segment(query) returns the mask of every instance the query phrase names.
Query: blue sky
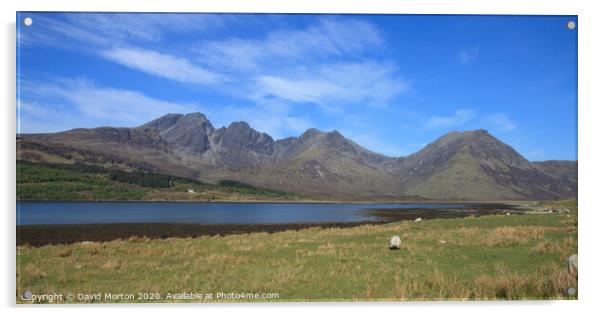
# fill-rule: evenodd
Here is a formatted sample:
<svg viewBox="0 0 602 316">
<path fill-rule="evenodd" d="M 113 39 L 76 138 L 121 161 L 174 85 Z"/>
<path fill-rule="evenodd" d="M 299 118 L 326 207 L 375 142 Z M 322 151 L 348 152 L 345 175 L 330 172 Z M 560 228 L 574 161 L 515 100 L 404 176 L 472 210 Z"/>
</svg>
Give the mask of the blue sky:
<svg viewBox="0 0 602 316">
<path fill-rule="evenodd" d="M 567 21 L 578 21 L 573 16 L 447 16 L 393 15 L 291 15 L 18 13 L 18 128 L 20 132 L 51 132 L 80 127 L 115 126 L 134 127 L 167 113 L 203 112 L 217 128 L 238 121 L 246 121 L 254 128 L 278 138 L 297 136 L 312 126 L 325 131 L 336 130 L 368 149 L 390 156 L 409 155 L 447 132 L 483 128 L 513 147 L 530 160 L 577 159 L 577 29 L 569 30 Z M 25 27 L 20 21 L 30 16 L 34 24 Z"/>
</svg>

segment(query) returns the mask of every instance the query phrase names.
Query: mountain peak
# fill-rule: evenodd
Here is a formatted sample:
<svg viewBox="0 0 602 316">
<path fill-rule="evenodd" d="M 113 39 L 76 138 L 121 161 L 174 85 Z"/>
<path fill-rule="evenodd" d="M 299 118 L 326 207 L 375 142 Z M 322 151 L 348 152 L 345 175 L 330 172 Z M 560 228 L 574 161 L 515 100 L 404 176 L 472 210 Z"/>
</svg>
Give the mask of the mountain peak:
<svg viewBox="0 0 602 316">
<path fill-rule="evenodd" d="M 185 117 L 194 118 L 196 118 L 204 120 L 208 120 L 204 114 L 199 112 L 194 112 L 192 113 L 186 114 Z M 180 113 L 179 115 L 181 115 Z"/>
<path fill-rule="evenodd" d="M 184 116 L 183 114 L 179 113 L 168 113 L 156 119 L 157 120 L 172 118 L 178 118 Z"/>
<path fill-rule="evenodd" d="M 243 121 L 240 121 L 236 122 L 232 122 L 228 127 L 228 129 L 251 129 L 250 125 L 247 122 Z"/>
<path fill-rule="evenodd" d="M 341 133 L 336 130 L 333 130 L 327 133 L 328 134 L 329 134 L 333 136 L 340 137 L 344 137 Z"/>
<path fill-rule="evenodd" d="M 207 137 L 213 133 L 214 128 L 204 114 L 197 112 L 184 115 L 182 114 L 169 114 L 143 125 L 145 127 L 150 127 L 158 130 L 163 138 L 175 148 L 184 151 L 194 154 L 202 153 L 208 149 L 210 144 Z"/>
<path fill-rule="evenodd" d="M 462 132 L 462 136 L 473 138 L 487 138 L 496 139 L 485 129 L 479 129 L 475 130 L 471 130 Z"/>
<path fill-rule="evenodd" d="M 248 122 L 241 121 L 232 123 L 226 128 L 221 128 L 217 130 L 213 136 L 216 145 L 221 149 L 218 154 L 221 160 L 226 166 L 239 168 L 245 166 L 256 165 L 268 157 L 273 153 L 275 142 L 268 134 L 259 132 L 249 126 Z"/>
<path fill-rule="evenodd" d="M 457 138 L 461 137 L 478 136 L 491 136 L 491 134 L 485 129 L 478 129 L 474 130 L 456 131 L 452 131 L 447 133 L 440 137 L 441 138 Z"/>
<path fill-rule="evenodd" d="M 197 178 L 201 175 L 209 180 L 234 179 L 261 186 L 317 196 L 339 196 L 357 198 L 370 198 L 418 196 L 435 199 L 467 199 L 471 200 L 512 199 L 543 199 L 575 196 L 577 187 L 577 163 L 558 161 L 530 163 L 512 148 L 483 129 L 447 133 L 418 152 L 406 157 L 390 158 L 370 152 L 335 130 L 326 132 L 311 128 L 299 136 L 275 141 L 267 134 L 256 131 L 245 122 L 236 122 L 216 130 L 201 112 L 185 114 L 167 114 L 137 128 L 110 128 L 78 129 L 61 133 L 20 135 L 21 148 L 33 153 L 27 157 L 42 157 L 36 151 L 46 151 L 50 155 L 72 154 L 67 150 L 86 151 L 81 156 L 93 163 L 105 161 L 122 161 L 145 170 L 156 170 L 164 173 Z"/>
<path fill-rule="evenodd" d="M 478 130 L 467 131 L 473 134 L 482 135 L 490 135 L 490 133 L 485 129 L 476 129 Z"/>
<path fill-rule="evenodd" d="M 477 130 L 457 131 L 452 131 L 445 134 L 434 141 L 431 145 L 438 145 L 436 146 L 446 145 L 449 143 L 463 142 L 486 141 L 499 141 L 486 130 L 484 129 L 475 129 Z"/>
<path fill-rule="evenodd" d="M 197 112 L 195 112 L 182 116 L 178 122 L 178 125 L 185 125 L 186 127 L 193 128 L 191 127 L 197 126 L 205 130 L 211 130 L 211 132 L 214 128 L 210 121 L 208 120 L 204 114 Z M 181 128 L 181 126 L 178 127 Z"/>
<path fill-rule="evenodd" d="M 342 135 L 342 134 L 335 130 L 333 130 L 333 131 L 325 133 L 326 139 L 332 142 L 348 142 L 349 140 Z"/>
<path fill-rule="evenodd" d="M 417 153 L 411 155 L 412 158 L 421 161 L 420 165 L 441 165 L 445 162 L 455 159 L 468 159 L 474 161 L 479 161 L 487 165 L 496 163 L 514 167 L 527 168 L 529 162 L 511 147 L 492 135 L 485 129 L 472 130 L 459 132 L 457 131 L 451 132 L 444 135 L 428 145 Z"/>
<path fill-rule="evenodd" d="M 164 132 L 173 127 L 177 125 L 180 129 L 182 124 L 189 126 L 192 125 L 200 125 L 204 129 L 208 128 L 213 130 L 213 127 L 205 115 L 199 112 L 195 112 L 184 115 L 179 113 L 173 113 L 167 114 L 149 122 L 140 127 L 147 128 L 153 128 L 159 130 L 160 132 Z"/>
<path fill-rule="evenodd" d="M 323 134 L 323 132 L 315 128 L 310 128 L 307 130 L 299 136 L 299 139 L 305 140 L 309 139 L 314 138 L 319 135 Z"/>
</svg>

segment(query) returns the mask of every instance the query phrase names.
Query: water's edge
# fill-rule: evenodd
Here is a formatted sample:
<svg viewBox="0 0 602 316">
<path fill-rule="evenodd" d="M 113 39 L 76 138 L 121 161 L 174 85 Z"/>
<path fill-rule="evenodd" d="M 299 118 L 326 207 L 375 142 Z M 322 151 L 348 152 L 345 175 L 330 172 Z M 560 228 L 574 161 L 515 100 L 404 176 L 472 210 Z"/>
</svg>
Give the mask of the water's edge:
<svg viewBox="0 0 602 316">
<path fill-rule="evenodd" d="M 17 226 L 27 225 L 74 224 L 146 223 L 225 224 L 286 224 L 344 222 L 357 222 L 395 220 L 399 217 L 406 218 L 417 211 L 426 210 L 425 216 L 434 215 L 442 209 L 446 212 L 435 216 L 448 216 L 452 210 L 463 212 L 473 212 L 491 209 L 507 209 L 515 206 L 507 204 L 473 204 L 469 203 L 457 204 L 412 203 L 398 204 L 306 203 L 210 203 L 205 202 L 189 203 L 167 202 L 17 202 Z"/>
<path fill-rule="evenodd" d="M 261 232 L 273 233 L 282 231 L 307 229 L 312 227 L 329 228 L 343 228 L 364 225 L 377 225 L 406 220 L 445 218 L 454 218 L 500 214 L 523 214 L 523 209 L 507 204 L 490 204 L 460 208 L 433 208 L 431 204 L 429 208 L 362 208 L 358 213 L 364 213 L 374 219 L 369 221 L 361 220 L 342 222 L 341 221 L 292 223 L 260 223 L 238 224 L 210 224 L 188 223 L 114 223 L 17 225 L 17 245 L 42 246 L 52 244 L 68 244 L 86 241 L 103 242 L 120 239 L 141 238 L 157 239 L 174 238 L 191 238 L 203 236 L 242 234 Z"/>
</svg>

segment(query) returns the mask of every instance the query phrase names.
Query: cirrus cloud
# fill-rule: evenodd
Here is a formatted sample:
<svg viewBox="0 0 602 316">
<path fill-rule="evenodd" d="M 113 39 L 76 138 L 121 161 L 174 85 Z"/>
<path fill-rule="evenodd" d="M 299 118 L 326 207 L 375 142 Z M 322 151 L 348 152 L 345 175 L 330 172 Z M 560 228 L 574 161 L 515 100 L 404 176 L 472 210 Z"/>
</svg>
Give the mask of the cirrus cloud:
<svg viewBox="0 0 602 316">
<path fill-rule="evenodd" d="M 168 113 L 188 113 L 200 108 L 197 104 L 189 103 L 179 103 L 157 99 L 136 91 L 97 86 L 88 80 L 82 79 L 60 79 L 54 78 L 46 82 L 34 81 L 25 81 L 20 90 L 21 95 L 20 102 L 21 113 L 19 115 L 23 132 L 31 132 L 30 128 L 37 128 L 41 126 L 52 127 L 53 132 L 75 127 L 107 125 L 114 126 L 136 126 Z"/>
<path fill-rule="evenodd" d="M 206 65 L 235 72 L 246 71 L 264 71 L 274 66 L 287 67 L 319 61 L 326 62 L 332 57 L 341 57 L 348 58 L 363 53 L 368 53 L 382 47 L 384 41 L 376 27 L 369 23 L 354 19 L 321 18 L 306 28 L 302 29 L 281 29 L 270 32 L 262 38 L 245 39 L 236 37 L 227 39 L 199 43 L 194 50 L 199 56 L 198 60 Z"/>
<path fill-rule="evenodd" d="M 288 76 L 260 76 L 255 79 L 257 84 L 256 95 L 261 96 L 273 96 L 293 102 L 306 103 L 314 103 L 325 107 L 332 106 L 338 102 L 351 103 L 366 102 L 370 105 L 380 105 L 408 88 L 408 84 L 400 78 L 396 71 L 395 66 L 389 63 L 381 63 L 371 61 L 365 62 L 325 65 L 311 70 L 302 70 Z"/>
<path fill-rule="evenodd" d="M 206 84 L 213 84 L 224 80 L 223 76 L 217 73 L 192 64 L 188 59 L 160 53 L 155 51 L 136 48 L 118 48 L 116 49 L 108 50 L 101 53 L 103 57 L 133 69 L 157 76 L 185 83 Z"/>
</svg>

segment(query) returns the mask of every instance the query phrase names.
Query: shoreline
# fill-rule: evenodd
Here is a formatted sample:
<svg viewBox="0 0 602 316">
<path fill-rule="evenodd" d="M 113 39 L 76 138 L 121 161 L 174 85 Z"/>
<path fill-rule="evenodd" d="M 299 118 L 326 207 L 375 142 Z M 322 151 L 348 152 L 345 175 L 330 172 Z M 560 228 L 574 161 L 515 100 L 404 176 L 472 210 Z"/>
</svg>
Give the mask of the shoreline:
<svg viewBox="0 0 602 316">
<path fill-rule="evenodd" d="M 538 202 L 529 200 L 506 200 L 498 201 L 494 200 L 474 201 L 450 200 L 366 200 L 356 201 L 334 200 L 243 200 L 176 200 L 16 200 L 17 203 L 108 203 L 195 203 L 218 204 L 401 204 L 450 204 L 473 205 L 492 205 L 498 207 L 504 206 L 507 207 L 513 207 L 526 206 Z"/>
<path fill-rule="evenodd" d="M 342 222 L 277 223 L 273 224 L 205 224 L 183 223 L 117 223 L 95 224 L 58 224 L 36 225 L 18 225 L 16 240 L 17 246 L 29 245 L 35 247 L 57 244 L 71 244 L 85 241 L 94 242 L 104 242 L 121 239 L 138 238 L 160 239 L 173 238 L 192 238 L 206 236 L 245 234 L 262 232 L 273 233 L 292 230 L 296 231 L 316 227 L 325 229 L 332 228 L 346 228 L 367 225 L 380 225 L 394 222 L 407 221 L 413 221 L 417 218 L 428 219 L 462 218 L 472 216 L 501 215 L 510 212 L 515 215 L 524 214 L 525 212 L 516 207 L 512 208 L 505 204 L 505 208 L 494 208 L 488 207 L 469 209 L 366 209 L 365 211 L 375 216 L 379 220 L 372 221 Z"/>
</svg>

